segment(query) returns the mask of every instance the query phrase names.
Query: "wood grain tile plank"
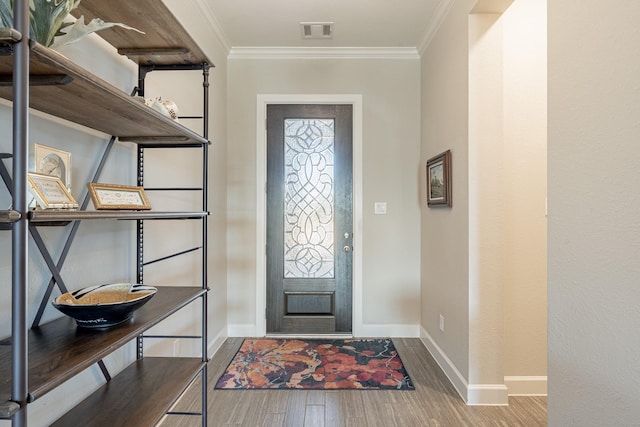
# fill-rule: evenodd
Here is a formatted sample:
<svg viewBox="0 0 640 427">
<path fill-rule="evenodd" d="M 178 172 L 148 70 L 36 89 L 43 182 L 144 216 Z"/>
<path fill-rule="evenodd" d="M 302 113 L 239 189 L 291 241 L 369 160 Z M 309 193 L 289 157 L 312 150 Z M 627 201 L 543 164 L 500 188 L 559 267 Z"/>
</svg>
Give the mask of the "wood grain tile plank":
<svg viewBox="0 0 640 427">
<path fill-rule="evenodd" d="M 287 405 L 285 415 L 285 421 L 284 425 L 287 427 L 299 427 L 304 425 L 306 402 L 308 392 L 303 390 L 301 391 L 297 391 L 290 390 L 287 394 Z"/>
<path fill-rule="evenodd" d="M 324 409 L 324 405 L 307 405 L 306 407 L 304 421 L 304 427 L 325 427 Z"/>
<path fill-rule="evenodd" d="M 365 410 L 363 401 L 363 397 L 362 393 L 351 391 L 339 391 L 340 395 L 340 399 L 342 404 L 342 409 L 343 413 L 347 414 L 351 418 L 365 418 Z"/>
<path fill-rule="evenodd" d="M 327 426 L 338 427 L 345 427 L 346 423 L 346 419 L 349 414 L 343 411 L 341 401 L 341 393 L 338 391 L 329 391 L 325 393 L 325 423 Z"/>
<path fill-rule="evenodd" d="M 324 405 L 325 403 L 325 393 L 327 392 L 320 390 L 310 390 L 307 395 L 307 405 Z"/>
<path fill-rule="evenodd" d="M 284 413 L 267 413 L 264 417 L 261 424 L 258 425 L 261 427 L 280 427 L 284 426 L 285 417 Z"/>
</svg>

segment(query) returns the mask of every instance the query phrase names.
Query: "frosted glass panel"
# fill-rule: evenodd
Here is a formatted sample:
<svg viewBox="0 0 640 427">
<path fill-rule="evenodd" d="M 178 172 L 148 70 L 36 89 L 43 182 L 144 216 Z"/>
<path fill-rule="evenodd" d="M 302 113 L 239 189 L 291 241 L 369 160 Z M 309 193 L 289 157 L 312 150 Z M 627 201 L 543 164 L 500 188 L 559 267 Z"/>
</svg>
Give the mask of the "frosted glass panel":
<svg viewBox="0 0 640 427">
<path fill-rule="evenodd" d="M 284 123 L 285 128 L 284 171 L 285 176 L 284 239 L 284 278 L 334 278 L 334 119 L 286 119 Z"/>
</svg>

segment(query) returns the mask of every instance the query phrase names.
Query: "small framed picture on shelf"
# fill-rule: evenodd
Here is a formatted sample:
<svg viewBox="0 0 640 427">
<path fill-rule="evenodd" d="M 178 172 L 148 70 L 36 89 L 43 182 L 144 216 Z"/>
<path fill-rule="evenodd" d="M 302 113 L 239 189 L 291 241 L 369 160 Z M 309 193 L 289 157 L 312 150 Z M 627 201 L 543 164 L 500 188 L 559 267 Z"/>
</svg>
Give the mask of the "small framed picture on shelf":
<svg viewBox="0 0 640 427">
<path fill-rule="evenodd" d="M 28 172 L 28 179 L 30 188 L 38 207 L 45 209 L 77 209 L 79 205 L 62 182 L 59 177 L 31 172 Z"/>
<path fill-rule="evenodd" d="M 88 183 L 89 190 L 94 207 L 98 210 L 150 210 L 151 206 L 142 187 L 111 184 L 93 183 Z"/>
<path fill-rule="evenodd" d="M 452 207 L 451 170 L 451 151 L 448 150 L 440 154 L 429 159 L 426 165 L 427 197 L 427 203 L 429 207 L 438 205 Z"/>
<path fill-rule="evenodd" d="M 34 160 L 33 171 L 37 173 L 54 176 L 58 177 L 69 191 L 71 191 L 71 153 L 51 147 L 34 143 Z"/>
</svg>

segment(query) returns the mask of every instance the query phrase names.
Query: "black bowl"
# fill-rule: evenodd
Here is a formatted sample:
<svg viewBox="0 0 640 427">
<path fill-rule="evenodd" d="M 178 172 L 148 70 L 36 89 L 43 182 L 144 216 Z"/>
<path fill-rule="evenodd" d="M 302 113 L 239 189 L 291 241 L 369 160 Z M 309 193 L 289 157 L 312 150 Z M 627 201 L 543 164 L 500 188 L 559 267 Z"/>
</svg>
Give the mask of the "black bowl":
<svg viewBox="0 0 640 427">
<path fill-rule="evenodd" d="M 128 321 L 136 310 L 150 300 L 157 291 L 157 288 L 140 284 L 119 283 L 94 286 L 85 288 L 63 294 L 53 300 L 52 305 L 61 312 L 75 319 L 78 326 L 85 328 L 108 328 Z"/>
</svg>

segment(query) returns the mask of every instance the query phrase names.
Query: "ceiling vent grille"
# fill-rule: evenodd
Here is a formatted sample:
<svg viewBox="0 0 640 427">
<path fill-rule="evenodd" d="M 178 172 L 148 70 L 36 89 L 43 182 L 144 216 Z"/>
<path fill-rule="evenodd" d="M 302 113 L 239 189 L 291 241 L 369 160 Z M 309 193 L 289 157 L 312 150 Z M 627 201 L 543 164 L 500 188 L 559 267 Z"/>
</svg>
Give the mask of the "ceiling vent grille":
<svg viewBox="0 0 640 427">
<path fill-rule="evenodd" d="M 302 37 L 304 39 L 333 39 L 333 22 L 300 22 Z"/>
</svg>

